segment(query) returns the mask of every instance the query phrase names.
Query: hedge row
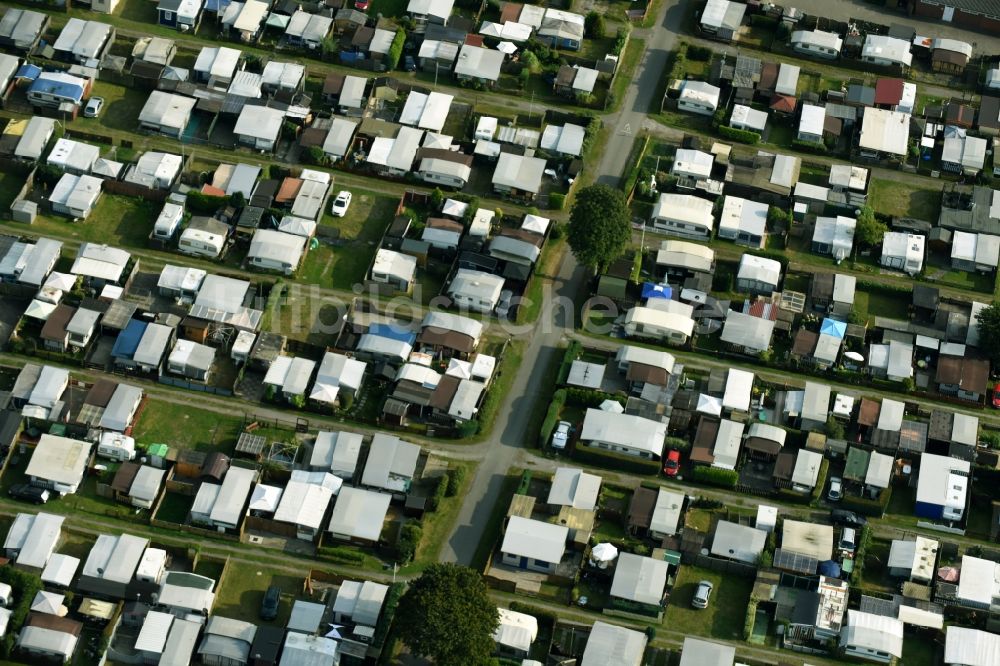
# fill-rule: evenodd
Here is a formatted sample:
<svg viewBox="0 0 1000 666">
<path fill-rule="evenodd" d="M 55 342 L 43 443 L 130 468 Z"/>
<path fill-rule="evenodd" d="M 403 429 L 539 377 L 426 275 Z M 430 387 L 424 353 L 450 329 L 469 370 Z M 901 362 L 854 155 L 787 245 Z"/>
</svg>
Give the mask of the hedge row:
<svg viewBox="0 0 1000 666">
<path fill-rule="evenodd" d="M 597 390 L 571 387 L 564 389 L 560 389 L 566 391 L 566 404 L 588 408 L 594 408 L 599 407 L 605 400 L 618 400 L 616 395 Z"/>
<path fill-rule="evenodd" d="M 345 547 L 338 546 L 334 547 L 321 547 L 317 549 L 317 554 L 320 558 L 344 564 L 364 565 L 365 557 L 363 553 Z"/>
<path fill-rule="evenodd" d="M 751 145 L 759 143 L 761 136 L 759 133 L 748 130 L 744 130 L 720 124 L 717 129 L 721 137 L 729 140 Z"/>
<path fill-rule="evenodd" d="M 654 475 L 659 473 L 660 467 L 658 461 L 584 446 L 577 446 L 574 451 L 573 458 L 579 462 L 603 468 L 619 471 L 645 475 Z"/>
<path fill-rule="evenodd" d="M 5 565 L 0 568 L 0 581 L 11 586 L 13 598 L 16 602 L 11 612 L 8 623 L 7 631 L 0 644 L 0 653 L 5 659 L 11 656 L 15 647 L 18 631 L 26 620 L 37 592 L 44 588 L 39 576 L 16 569 L 9 565 Z"/>
<path fill-rule="evenodd" d="M 510 603 L 510 610 L 533 616 L 541 623 L 548 623 L 554 627 L 559 617 L 554 613 L 540 608 L 519 602 L 514 601 Z"/>
<path fill-rule="evenodd" d="M 824 155 L 827 154 L 828 150 L 825 144 L 817 142 L 799 140 L 797 139 L 792 141 L 792 148 L 800 152 Z"/>
<path fill-rule="evenodd" d="M 861 497 L 850 495 L 845 495 L 840 503 L 843 508 L 866 516 L 879 518 L 883 517 L 891 498 L 892 493 L 891 488 L 882 489 L 877 499 L 873 499 L 866 497 Z"/>
<path fill-rule="evenodd" d="M 693 481 L 715 486 L 726 488 L 734 488 L 738 483 L 739 476 L 736 471 L 706 466 L 695 466 L 692 470 L 688 478 Z"/>
<path fill-rule="evenodd" d="M 562 408 L 566 401 L 566 389 L 559 389 L 553 395 L 539 434 L 539 447 L 544 448 L 548 443 L 559 419 Z"/>
</svg>

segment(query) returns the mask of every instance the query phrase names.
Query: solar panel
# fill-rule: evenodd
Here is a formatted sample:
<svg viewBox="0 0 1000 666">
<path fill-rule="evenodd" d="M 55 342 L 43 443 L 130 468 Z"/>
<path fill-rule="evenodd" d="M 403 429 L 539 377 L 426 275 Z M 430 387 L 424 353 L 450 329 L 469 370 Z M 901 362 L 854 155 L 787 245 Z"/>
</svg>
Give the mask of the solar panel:
<svg viewBox="0 0 1000 666">
<path fill-rule="evenodd" d="M 874 597 L 866 595 L 862 595 L 860 605 L 860 610 L 864 612 L 887 617 L 897 617 L 898 609 L 898 604 L 896 601 Z"/>
<path fill-rule="evenodd" d="M 809 556 L 778 548 L 775 552 L 773 560 L 773 565 L 778 568 L 798 573 L 809 574 L 815 574 L 819 563 L 817 559 Z"/>
</svg>

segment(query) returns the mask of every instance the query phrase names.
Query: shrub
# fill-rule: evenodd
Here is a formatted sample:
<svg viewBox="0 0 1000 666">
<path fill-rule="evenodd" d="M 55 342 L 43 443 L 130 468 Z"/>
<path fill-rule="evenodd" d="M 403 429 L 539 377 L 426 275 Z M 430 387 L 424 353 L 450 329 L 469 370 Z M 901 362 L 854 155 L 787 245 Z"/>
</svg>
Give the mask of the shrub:
<svg viewBox="0 0 1000 666">
<path fill-rule="evenodd" d="M 466 468 L 461 466 L 457 467 L 454 467 L 448 470 L 448 481 L 446 493 L 446 497 L 455 497 L 460 490 L 466 476 Z"/>
<path fill-rule="evenodd" d="M 510 610 L 533 616 L 539 621 L 539 624 L 544 624 L 546 623 L 554 627 L 559 617 L 553 612 L 516 601 L 512 601 L 509 606 Z"/>
<path fill-rule="evenodd" d="M 550 239 L 554 240 L 558 240 L 564 237 L 565 233 L 563 226 L 557 223 L 553 223 L 550 233 Z"/>
<path fill-rule="evenodd" d="M 193 190 L 188 192 L 186 199 L 186 206 L 187 210 L 194 214 L 201 215 L 211 215 L 220 209 L 225 207 L 228 201 L 226 197 L 220 197 L 208 195 Z"/>
<path fill-rule="evenodd" d="M 322 165 L 326 163 L 326 155 L 321 147 L 317 146 L 310 146 L 300 154 L 300 158 L 303 163 L 317 165 Z"/>
<path fill-rule="evenodd" d="M 824 430 L 827 437 L 831 439 L 841 440 L 844 439 L 845 431 L 843 424 L 833 416 L 829 416 L 827 420 Z"/>
<path fill-rule="evenodd" d="M 541 65 L 539 58 L 533 51 L 527 50 L 522 53 L 521 60 L 524 70 L 521 71 L 527 70 L 531 72 L 536 72 L 540 71 Z"/>
<path fill-rule="evenodd" d="M 427 506 L 428 510 L 436 511 L 447 493 L 448 485 L 448 476 L 445 474 L 439 478 L 433 494 L 428 499 Z"/>
<path fill-rule="evenodd" d="M 531 70 L 525 68 L 520 71 L 518 75 L 519 81 L 519 85 L 522 89 L 526 89 L 529 83 L 531 75 Z"/>
<path fill-rule="evenodd" d="M 598 390 L 570 387 L 566 389 L 566 402 L 571 405 L 585 407 L 585 408 L 598 407 L 606 400 L 615 400 L 619 399 L 615 395 Z"/>
<path fill-rule="evenodd" d="M 984 442 L 990 449 L 1000 449 L 1000 433 L 994 432 L 984 432 L 979 437 L 980 441 Z"/>
<path fill-rule="evenodd" d="M 743 636 L 744 640 L 749 640 L 752 635 L 755 624 L 757 608 L 757 602 L 751 598 L 746 609 L 745 622 L 743 632 Z"/>
<path fill-rule="evenodd" d="M 344 564 L 363 565 L 365 560 L 364 554 L 358 551 L 341 546 L 335 547 L 321 547 L 317 549 L 317 554 L 320 558 Z"/>
<path fill-rule="evenodd" d="M 612 50 L 612 54 L 620 56 L 626 47 L 629 38 L 630 30 L 630 24 L 626 24 L 619 28 L 616 34 L 616 40 Z"/>
<path fill-rule="evenodd" d="M 8 622 L 8 629 L 6 634 L 0 642 L 0 657 L 9 658 L 13 653 L 18 631 L 25 621 L 37 592 L 44 589 L 39 576 L 15 569 L 9 565 L 0 566 L 0 581 L 11 586 L 15 603 Z"/>
<path fill-rule="evenodd" d="M 823 491 L 824 490 L 829 469 L 829 460 L 824 457 L 822 460 L 818 473 L 816 483 L 812 491 L 810 504 L 813 506 L 817 506 L 821 500 Z"/>
<path fill-rule="evenodd" d="M 553 210 L 563 210 L 565 203 L 565 194 L 559 193 L 550 193 L 548 199 L 549 204 L 549 208 Z"/>
<path fill-rule="evenodd" d="M 661 471 L 658 461 L 620 453 L 578 445 L 575 449 L 573 455 L 574 459 L 582 463 L 604 468 L 625 472 L 644 475 L 656 475 Z"/>
<path fill-rule="evenodd" d="M 678 437 L 667 437 L 665 440 L 665 444 L 666 448 L 684 452 L 690 450 L 692 445 L 690 441 L 686 439 Z"/>
<path fill-rule="evenodd" d="M 372 645 L 376 647 L 381 647 L 384 642 L 400 599 L 405 591 L 406 587 L 406 583 L 398 582 L 391 585 L 385 597 L 382 612 L 382 620 L 376 625 L 372 640 Z"/>
<path fill-rule="evenodd" d="M 350 411 L 353 405 L 354 401 L 354 394 L 346 391 L 339 395 L 339 403 L 341 411 Z"/>
<path fill-rule="evenodd" d="M 539 446 L 544 447 L 548 444 L 558 421 L 561 410 L 566 401 L 566 389 L 560 389 L 554 393 L 547 413 L 542 425 L 539 436 Z"/>
<path fill-rule="evenodd" d="M 606 32 L 606 28 L 603 15 L 595 11 L 590 11 L 585 17 L 585 34 L 592 39 L 604 39 Z"/>
<path fill-rule="evenodd" d="M 474 436 L 480 431 L 480 422 L 476 419 L 472 419 L 461 422 L 458 426 L 458 438 L 462 439 Z"/>
<path fill-rule="evenodd" d="M 733 488 L 737 485 L 739 477 L 737 471 L 704 466 L 697 466 L 693 468 L 689 477 L 693 481 L 715 486 L 726 488 Z"/>
<path fill-rule="evenodd" d="M 868 497 L 862 497 L 851 495 L 845 495 L 841 501 L 841 506 L 845 509 L 850 510 L 862 515 L 879 518 L 883 517 L 886 510 L 891 499 L 892 492 L 891 487 L 882 490 L 877 499 L 872 499 Z"/>
<path fill-rule="evenodd" d="M 417 548 L 422 537 L 422 529 L 420 523 L 415 521 L 408 521 L 401 529 L 396 549 L 399 562 L 404 564 L 410 562 L 415 555 Z"/>
<path fill-rule="evenodd" d="M 792 148 L 798 151 L 816 154 L 825 154 L 828 152 L 826 144 L 809 141 L 804 141 L 796 139 L 792 143 Z"/>
<path fill-rule="evenodd" d="M 436 211 L 440 211 L 442 208 L 445 200 L 445 196 L 443 192 L 439 187 L 435 187 L 430 196 L 432 208 Z"/>
<path fill-rule="evenodd" d="M 746 144 L 753 145 L 757 144 L 761 138 L 760 134 L 752 131 L 739 129 L 720 124 L 717 129 L 720 136 L 726 139 Z"/>
<path fill-rule="evenodd" d="M 707 47 L 690 44 L 687 49 L 687 57 L 692 60 L 696 61 L 705 62 L 709 61 L 712 57 L 713 52 L 711 48 Z"/>
<path fill-rule="evenodd" d="M 401 58 L 403 52 L 406 36 L 406 32 L 401 28 L 397 30 L 386 57 L 386 66 L 389 71 L 396 69 Z"/>
</svg>

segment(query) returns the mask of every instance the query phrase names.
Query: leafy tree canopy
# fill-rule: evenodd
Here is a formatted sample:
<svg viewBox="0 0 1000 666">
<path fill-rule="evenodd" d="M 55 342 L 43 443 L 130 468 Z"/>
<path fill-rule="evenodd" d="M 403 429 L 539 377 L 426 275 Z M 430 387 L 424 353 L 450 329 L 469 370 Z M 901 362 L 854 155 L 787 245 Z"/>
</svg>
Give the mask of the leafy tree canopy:
<svg viewBox="0 0 1000 666">
<path fill-rule="evenodd" d="M 401 638 L 414 654 L 432 659 L 437 666 L 476 666 L 489 664 L 495 647 L 492 636 L 498 624 L 497 605 L 488 598 L 486 585 L 479 574 L 471 569 L 453 564 L 432 564 L 411 585 L 400 601 L 395 620 Z"/>
<path fill-rule="evenodd" d="M 1000 368 L 1000 302 L 994 301 L 993 303 L 982 309 L 976 315 L 979 337 L 979 348 L 989 354 L 992 365 L 994 369 Z"/>
<path fill-rule="evenodd" d="M 859 242 L 867 246 L 874 246 L 881 243 L 884 235 L 888 230 L 887 225 L 876 218 L 874 211 L 870 206 L 864 206 L 860 210 L 857 220 L 856 229 L 856 237 Z"/>
<path fill-rule="evenodd" d="M 623 254 L 631 238 L 630 219 L 626 198 L 621 191 L 602 184 L 595 184 L 582 189 L 578 194 L 571 211 L 567 231 L 568 243 L 579 262 L 592 269 L 599 270 L 606 267 Z"/>
</svg>

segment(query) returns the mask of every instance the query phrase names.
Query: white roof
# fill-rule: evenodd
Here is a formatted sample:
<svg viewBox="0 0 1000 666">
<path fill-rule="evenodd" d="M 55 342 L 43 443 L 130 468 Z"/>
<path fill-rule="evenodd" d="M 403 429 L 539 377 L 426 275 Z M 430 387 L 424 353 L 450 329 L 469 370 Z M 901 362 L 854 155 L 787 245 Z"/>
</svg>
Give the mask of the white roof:
<svg viewBox="0 0 1000 666">
<path fill-rule="evenodd" d="M 541 136 L 540 147 L 545 150 L 572 156 L 579 156 L 582 152 L 586 131 L 582 126 L 567 123 L 561 126 L 551 124 L 546 126 Z"/>
<path fill-rule="evenodd" d="M 667 490 L 661 487 L 659 488 L 650 523 L 650 531 L 673 536 L 677 531 L 684 500 L 684 494 Z"/>
<path fill-rule="evenodd" d="M 887 566 L 891 568 L 896 568 L 909 570 L 912 577 L 918 580 L 930 581 L 934 574 L 937 555 L 939 545 L 937 541 L 920 536 L 916 536 L 914 540 L 892 540 Z"/>
<path fill-rule="evenodd" d="M 647 636 L 641 632 L 606 623 L 602 621 L 595 621 L 589 636 L 579 666 L 608 666 L 612 664 L 616 666 L 639 666 L 646 648 Z"/>
<path fill-rule="evenodd" d="M 376 433 L 371 443 L 368 457 L 362 477 L 362 484 L 395 491 L 406 490 L 408 480 L 413 478 L 421 450 L 419 446 L 402 440 L 396 436 L 383 433 Z"/>
<path fill-rule="evenodd" d="M 276 141 L 280 133 L 285 116 L 283 112 L 278 109 L 254 105 L 246 105 L 241 111 L 233 130 L 234 134 L 270 141 Z"/>
<path fill-rule="evenodd" d="M 368 78 L 351 75 L 347 75 L 344 80 L 340 95 L 338 99 L 338 106 L 346 108 L 359 108 L 363 105 L 365 97 L 365 89 L 367 85 Z"/>
<path fill-rule="evenodd" d="M 775 322 L 771 320 L 761 318 L 732 310 L 728 310 L 721 336 L 722 341 L 731 344 L 744 346 L 752 350 L 762 351 L 769 348 Z"/>
<path fill-rule="evenodd" d="M 829 415 L 829 408 L 831 395 L 832 391 L 830 385 L 807 381 L 804 388 L 801 415 L 803 419 L 821 422 L 825 422 Z"/>
<path fill-rule="evenodd" d="M 538 622 L 534 616 L 498 607 L 499 624 L 493 634 L 494 641 L 501 645 L 524 652 L 528 652 L 538 633 Z"/>
<path fill-rule="evenodd" d="M 412 256 L 404 254 L 391 250 L 380 248 L 376 254 L 372 270 L 372 273 L 387 275 L 408 283 L 412 281 L 416 272 L 416 258 Z"/>
<path fill-rule="evenodd" d="M 331 352 L 327 352 L 321 361 L 314 386 L 324 385 L 337 386 L 343 386 L 355 390 L 360 389 L 367 364 L 363 362 L 345 355 Z"/>
<path fill-rule="evenodd" d="M 953 416 L 951 438 L 951 442 L 975 447 L 978 440 L 979 418 L 976 416 L 955 412 Z"/>
<path fill-rule="evenodd" d="M 663 597 L 669 565 L 665 560 L 659 560 L 630 553 L 621 553 L 615 567 L 615 572 L 610 592 L 611 596 L 650 605 L 659 605 Z"/>
<path fill-rule="evenodd" d="M 502 553 L 518 556 L 549 563 L 559 563 L 564 553 L 569 531 L 567 527 L 516 516 L 512 516 L 509 520 L 504 536 L 501 548 Z"/>
<path fill-rule="evenodd" d="M 462 77 L 476 78 L 491 81 L 495 81 L 499 78 L 502 65 L 505 59 L 505 54 L 499 51 L 463 43 L 457 57 L 453 71 L 457 76 Z"/>
<path fill-rule="evenodd" d="M 240 97 L 257 99 L 261 97 L 262 75 L 245 70 L 241 70 L 235 74 L 227 90 L 227 94 Z"/>
<path fill-rule="evenodd" d="M 616 353 L 616 361 L 619 363 L 637 363 L 663 369 L 669 374 L 673 372 L 674 367 L 676 360 L 674 356 L 668 352 L 626 344 L 621 346 Z"/>
<path fill-rule="evenodd" d="M 600 476 L 590 474 L 576 468 L 561 467 L 556 470 L 547 499 L 548 504 L 560 506 L 568 506 L 579 509 L 592 510 L 596 508 L 602 480 Z"/>
<path fill-rule="evenodd" d="M 690 80 L 685 80 L 681 87 L 679 95 L 680 100 L 714 109 L 718 106 L 721 91 L 718 87 L 702 81 Z"/>
<path fill-rule="evenodd" d="M 800 449 L 797 455 L 792 475 L 792 483 L 809 488 L 815 487 L 823 457 L 819 452 L 804 449 Z"/>
<path fill-rule="evenodd" d="M 745 424 L 723 419 L 719 424 L 716 439 L 713 450 L 713 466 L 725 469 L 735 469 L 738 460 Z"/>
<path fill-rule="evenodd" d="M 964 510 L 968 480 L 971 467 L 969 461 L 924 452 L 921 456 L 918 480 L 916 502 L 920 504 L 926 504 Z"/>
<path fill-rule="evenodd" d="M 799 133 L 806 133 L 822 137 L 826 113 L 825 107 L 808 104 L 803 104 L 801 110 L 799 129 Z"/>
<path fill-rule="evenodd" d="M 738 279 L 756 281 L 773 286 L 777 286 L 780 281 L 781 275 L 781 264 L 776 260 L 749 254 L 743 254 L 740 261 L 737 275 Z"/>
<path fill-rule="evenodd" d="M 730 119 L 730 125 L 748 128 L 755 131 L 762 132 L 766 126 L 768 118 L 768 114 L 764 111 L 754 109 L 748 106 L 740 104 L 735 104 Z"/>
<path fill-rule="evenodd" d="M 186 127 L 197 101 L 193 98 L 157 90 L 151 92 L 139 116 L 139 122 L 177 130 L 182 130 Z"/>
<path fill-rule="evenodd" d="M 323 151 L 327 154 L 339 158 L 345 156 L 358 125 L 357 121 L 339 117 L 335 117 L 332 121 L 332 123 L 323 145 Z"/>
<path fill-rule="evenodd" d="M 148 465 L 141 465 L 137 473 L 129 490 L 129 497 L 142 501 L 153 501 L 159 493 L 163 478 L 165 474 L 165 470 L 152 467 Z"/>
<path fill-rule="evenodd" d="M 322 41 L 329 32 L 334 22 L 332 17 L 319 14 L 312 14 L 299 9 L 293 13 L 289 20 L 284 34 L 299 38 L 303 41 L 317 43 Z"/>
<path fill-rule="evenodd" d="M 890 482 L 894 463 L 894 457 L 876 452 L 872 452 L 869 462 L 865 480 L 866 485 L 877 488 L 887 488 Z"/>
<path fill-rule="evenodd" d="M 76 18 L 71 18 L 62 29 L 53 45 L 54 50 L 72 53 L 79 60 L 96 58 L 112 31 L 112 27 L 107 24 Z"/>
<path fill-rule="evenodd" d="M 839 215 L 835 217 L 819 217 L 815 220 L 813 239 L 813 243 L 821 243 L 829 246 L 831 255 L 838 260 L 846 258 L 852 252 L 857 220 L 849 217 Z"/>
<path fill-rule="evenodd" d="M 406 10 L 408 14 L 419 16 L 431 16 L 446 20 L 451 16 L 454 0 L 409 0 Z"/>
<path fill-rule="evenodd" d="M 841 629 L 840 645 L 888 653 L 898 658 L 902 655 L 904 626 L 902 622 L 895 618 L 852 610 L 847 611 L 847 625 Z"/>
<path fill-rule="evenodd" d="M 173 329 L 165 325 L 154 323 L 147 323 L 132 359 L 137 363 L 152 366 L 156 366 L 160 364 L 170 339 L 173 334 Z"/>
<path fill-rule="evenodd" d="M 376 542 L 380 537 L 385 517 L 392 497 L 388 494 L 347 486 L 343 486 L 340 491 L 336 500 L 328 528 L 332 533 Z"/>
<path fill-rule="evenodd" d="M 947 627 L 946 632 L 944 662 L 956 666 L 993 666 L 1000 663 L 1000 635 L 989 632 L 971 628 L 952 625 Z"/>
<path fill-rule="evenodd" d="M 476 300 L 480 300 L 493 303 L 497 303 L 505 281 L 501 276 L 470 269 L 460 268 L 456 273 L 448 289 L 448 293 L 453 296 L 459 295 Z"/>
<path fill-rule="evenodd" d="M 55 553 L 49 559 L 41 575 L 42 582 L 64 587 L 68 587 L 72 584 L 73 578 L 80 563 L 79 558 L 63 554 Z"/>
<path fill-rule="evenodd" d="M 408 95 L 399 119 L 400 124 L 413 125 L 423 129 L 431 130 L 439 133 L 443 128 L 449 112 L 454 96 L 437 92 L 426 94 L 414 91 Z"/>
<path fill-rule="evenodd" d="M 671 174 L 688 175 L 704 178 L 708 178 L 711 174 L 712 167 L 714 163 L 714 157 L 712 154 L 697 150 L 691 149 L 680 148 L 676 150 L 674 160 L 671 166 Z"/>
<path fill-rule="evenodd" d="M 91 277 L 114 281 L 118 279 L 130 259 L 130 255 L 127 251 L 105 245 L 87 242 L 82 244 L 78 249 L 77 256 L 71 269 L 71 273 Z"/>
<path fill-rule="evenodd" d="M 59 138 L 47 157 L 46 163 L 64 168 L 71 168 L 88 172 L 100 155 L 99 147 L 65 138 Z"/>
<path fill-rule="evenodd" d="M 747 438 L 760 438 L 778 443 L 783 446 L 787 437 L 787 433 L 784 429 L 769 423 L 759 422 L 755 422 L 750 425 L 747 434 Z"/>
<path fill-rule="evenodd" d="M 175 618 L 173 614 L 151 610 L 147 612 L 135 644 L 135 651 L 148 652 L 155 654 L 161 654 L 166 644 L 170 628 Z"/>
<path fill-rule="evenodd" d="M 272 363 L 268 370 L 263 381 L 264 383 L 280 387 L 282 391 L 291 395 L 304 395 L 316 363 L 312 360 L 300 357 L 294 357 L 279 355 Z"/>
<path fill-rule="evenodd" d="M 973 602 L 987 606 L 992 604 L 994 599 L 1000 596 L 1000 564 L 987 560 L 963 554 L 958 587 L 957 597 L 962 600 Z"/>
<path fill-rule="evenodd" d="M 253 470 L 235 466 L 231 466 L 226 473 L 210 513 L 210 520 L 214 523 L 224 525 L 239 525 L 245 506 L 257 473 Z"/>
<path fill-rule="evenodd" d="M 714 251 L 710 247 L 682 240 L 669 239 L 662 241 L 656 256 L 657 265 L 682 267 L 704 272 L 709 272 L 714 259 Z"/>
<path fill-rule="evenodd" d="M 746 4 L 724 0 L 708 0 L 702 13 L 701 20 L 702 25 L 718 29 L 721 28 L 734 31 L 740 26 L 746 9 Z"/>
<path fill-rule="evenodd" d="M 910 45 L 907 41 L 883 35 L 868 33 L 862 51 L 862 57 L 887 61 L 907 66 L 912 63 L 912 55 L 910 51 Z"/>
<path fill-rule="evenodd" d="M 942 630 L 944 625 L 944 616 L 941 614 L 911 606 L 900 604 L 897 611 L 897 619 L 906 624 L 940 630 Z"/>
<path fill-rule="evenodd" d="M 442 311 L 431 311 L 426 314 L 421 323 L 421 330 L 429 328 L 458 332 L 475 340 L 479 339 L 483 330 L 483 323 L 472 318 Z"/>
<path fill-rule="evenodd" d="M 273 513 L 277 508 L 282 497 L 283 489 L 279 487 L 259 483 L 254 486 L 248 507 L 252 511 L 259 511 L 269 513 Z"/>
<path fill-rule="evenodd" d="M 694 320 L 688 315 L 681 312 L 669 310 L 662 307 L 642 306 L 637 306 L 630 309 L 626 314 L 625 325 L 627 329 L 635 325 L 642 325 L 647 332 L 652 328 L 667 331 L 678 332 L 686 336 L 690 336 L 694 328 Z"/>
<path fill-rule="evenodd" d="M 822 562 L 830 559 L 833 552 L 833 526 L 797 521 L 786 518 L 783 523 L 783 530 L 781 542 L 781 549 L 807 556 Z"/>
<path fill-rule="evenodd" d="M 251 241 L 249 250 L 247 254 L 247 258 L 288 264 L 293 268 L 297 267 L 306 247 L 306 237 L 270 229 L 257 229 Z"/>
<path fill-rule="evenodd" d="M 25 471 L 26 476 L 45 480 L 57 484 L 75 488 L 82 480 L 91 448 L 91 443 L 48 434 L 42 434 Z"/>
<path fill-rule="evenodd" d="M 670 220 L 700 226 L 710 231 L 713 227 L 712 202 L 693 195 L 662 193 L 653 211 L 652 218 Z"/>
<path fill-rule="evenodd" d="M 232 2 L 226 10 L 222 20 L 223 24 L 229 25 L 234 29 L 239 31 L 256 32 L 269 10 L 268 3 L 257 0 L 247 0 L 243 3 Z"/>
<path fill-rule="evenodd" d="M 314 444 L 310 463 L 311 467 L 327 468 L 334 474 L 348 474 L 353 475 L 356 469 L 363 439 L 362 434 L 343 431 L 338 432 L 320 431 Z"/>
<path fill-rule="evenodd" d="M 882 400 L 877 426 L 877 429 L 895 432 L 899 431 L 902 425 L 905 409 L 905 403 L 887 398 Z"/>
<path fill-rule="evenodd" d="M 779 69 L 777 81 L 775 87 L 775 92 L 778 94 L 795 96 L 797 93 L 797 85 L 800 73 L 800 66 L 785 63 L 781 63 Z"/>
<path fill-rule="evenodd" d="M 516 155 L 512 153 L 501 153 L 497 161 L 492 180 L 493 184 L 537 194 L 541 186 L 541 181 L 546 163 L 544 159 L 531 156 Z"/>
<path fill-rule="evenodd" d="M 735 658 L 735 647 L 692 637 L 687 635 L 684 640 L 680 666 L 733 666 Z"/>
<path fill-rule="evenodd" d="M 200 52 L 193 67 L 194 71 L 206 73 L 211 77 L 229 79 L 235 71 L 242 54 L 239 50 L 227 47 L 203 47 Z"/>
<path fill-rule="evenodd" d="M 711 554 L 747 563 L 756 564 L 765 546 L 768 534 L 763 530 L 723 520 L 719 520 L 717 524 L 711 548 Z"/>
<path fill-rule="evenodd" d="M 586 442 L 601 442 L 648 453 L 658 457 L 662 452 L 667 430 L 666 424 L 632 414 L 620 414 L 589 408 L 583 421 L 583 428 L 579 438 Z"/>
<path fill-rule="evenodd" d="M 275 521 L 291 523 L 300 526 L 318 530 L 335 491 L 328 486 L 293 479 L 286 486 L 283 492 L 278 506 L 273 517 Z M 337 477 L 327 474 L 331 478 L 340 481 Z"/>
<path fill-rule="evenodd" d="M 296 88 L 304 76 L 305 72 L 305 66 L 297 63 L 273 61 L 269 61 L 264 68 L 261 77 L 261 82 L 265 85 L 274 86 L 280 88 L 288 88 L 292 89 Z"/>
<path fill-rule="evenodd" d="M 790 40 L 792 44 L 806 44 L 819 46 L 832 49 L 839 53 L 841 49 L 843 40 L 837 33 L 818 30 L 805 31 L 804 29 L 792 32 Z"/>
<path fill-rule="evenodd" d="M 908 146 L 910 119 L 909 114 L 872 107 L 865 107 L 859 143 L 860 148 L 899 155 L 906 155 Z"/>
<path fill-rule="evenodd" d="M 766 231 L 766 224 L 769 207 L 767 203 L 742 198 L 726 194 L 719 223 L 720 234 L 723 230 L 731 230 L 735 232 L 742 232 L 763 237 Z"/>
<path fill-rule="evenodd" d="M 4 549 L 9 550 L 19 550 L 16 561 L 20 564 L 38 569 L 43 569 L 54 550 L 61 536 L 61 527 L 65 517 L 41 512 L 37 514 L 18 513 L 10 528 L 4 543 Z"/>
</svg>

